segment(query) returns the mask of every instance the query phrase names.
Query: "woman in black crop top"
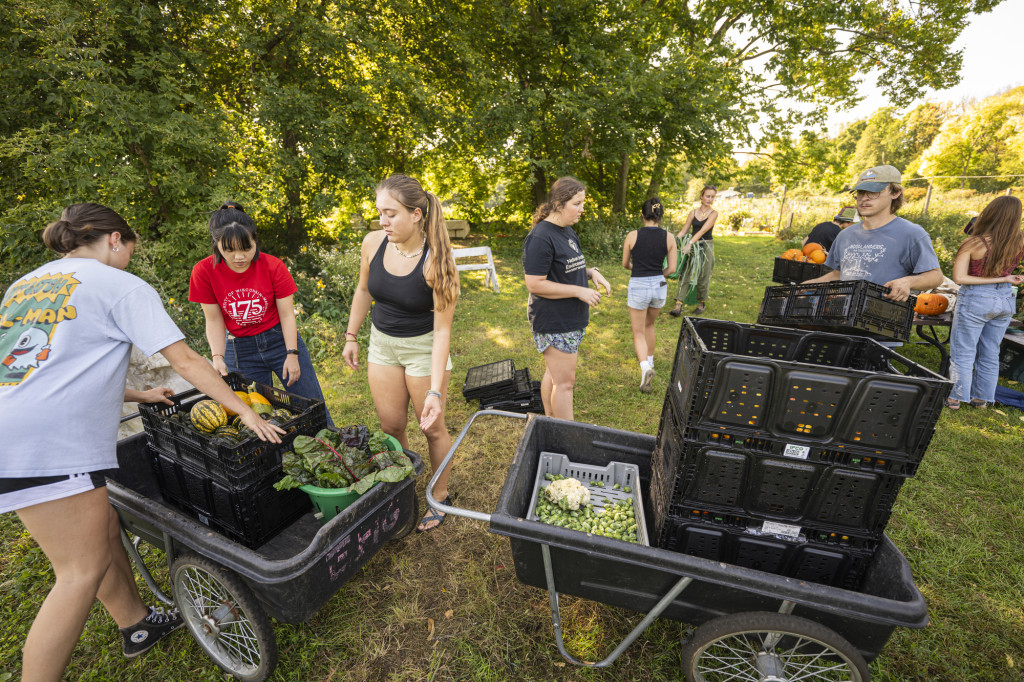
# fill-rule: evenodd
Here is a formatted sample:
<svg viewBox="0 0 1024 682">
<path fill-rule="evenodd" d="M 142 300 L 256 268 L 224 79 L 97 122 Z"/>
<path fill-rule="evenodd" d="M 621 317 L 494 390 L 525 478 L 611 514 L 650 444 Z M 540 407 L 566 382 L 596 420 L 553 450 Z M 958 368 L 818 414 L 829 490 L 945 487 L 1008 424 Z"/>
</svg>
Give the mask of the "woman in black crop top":
<svg viewBox="0 0 1024 682">
<path fill-rule="evenodd" d="M 444 417 L 451 365 L 450 350 L 452 320 L 459 291 L 459 280 L 440 202 L 434 194 L 425 192 L 418 181 L 403 175 L 392 175 L 376 188 L 376 202 L 382 229 L 368 234 L 362 242 L 359 280 L 353 298 L 343 356 L 350 369 L 358 369 L 357 334 L 367 313 L 371 312 L 371 330 L 367 358 L 369 387 L 383 431 L 408 448 L 406 429 L 410 399 L 427 441 L 432 468 L 439 466 L 452 445 Z M 441 512 L 429 512 L 422 520 L 417 530 L 428 531 L 438 527 L 446 518 Z M 435 497 L 449 505 L 447 472 L 434 487 Z"/>
<path fill-rule="evenodd" d="M 698 303 L 692 314 L 701 315 L 705 311 L 710 280 L 714 265 L 713 229 L 719 213 L 711 208 L 717 193 L 715 185 L 705 185 L 701 192 L 701 205 L 689 213 L 682 228 L 676 236 L 681 240 L 686 238 L 681 251 L 682 255 L 688 255 L 699 241 L 698 249 L 692 257 L 701 259 L 702 264 L 696 287 Z M 674 317 L 680 316 L 683 302 L 689 291 L 690 282 L 688 278 L 680 277 L 679 284 L 676 295 L 676 306 L 670 313 Z M 686 234 L 692 227 L 692 234 Z"/>
<path fill-rule="evenodd" d="M 631 271 L 627 299 L 634 344 L 641 372 L 640 391 L 649 394 L 653 389 L 655 337 L 655 321 L 666 301 L 668 288 L 666 274 L 675 271 L 677 251 L 675 238 L 659 226 L 665 211 L 660 198 L 652 197 L 645 202 L 641 209 L 643 227 L 628 234 L 623 245 L 623 267 Z"/>
</svg>

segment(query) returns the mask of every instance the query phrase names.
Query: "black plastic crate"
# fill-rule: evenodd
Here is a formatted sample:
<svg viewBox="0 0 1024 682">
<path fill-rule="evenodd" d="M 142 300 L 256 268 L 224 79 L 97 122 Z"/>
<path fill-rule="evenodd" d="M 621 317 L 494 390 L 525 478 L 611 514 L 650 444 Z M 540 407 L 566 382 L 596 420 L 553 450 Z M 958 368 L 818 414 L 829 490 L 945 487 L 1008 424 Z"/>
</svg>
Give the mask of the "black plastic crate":
<svg viewBox="0 0 1024 682">
<path fill-rule="evenodd" d="M 696 428 L 740 438 L 763 438 L 832 450 L 852 449 L 860 453 L 920 462 L 952 384 L 945 378 L 866 338 L 687 317 L 682 326 L 667 398 L 674 403 L 679 428 Z"/>
<path fill-rule="evenodd" d="M 802 535 L 794 537 L 757 530 L 758 523 L 744 524 L 743 518 L 718 515 L 703 517 L 670 518 L 660 537 L 661 548 L 703 558 L 790 577 L 798 580 L 829 585 L 851 590 L 859 589 L 875 551 L 874 544 L 848 545 L 815 542 Z"/>
<path fill-rule="evenodd" d="M 479 399 L 514 391 L 516 386 L 516 375 L 514 363 L 511 359 L 504 360 L 470 368 L 467 373 L 462 392 L 466 400 Z"/>
<path fill-rule="evenodd" d="M 772 281 L 782 284 L 796 284 L 822 276 L 833 270 L 823 264 L 798 261 L 777 257 L 774 260 Z"/>
<path fill-rule="evenodd" d="M 695 508 L 744 516 L 761 521 L 772 521 L 796 526 L 821 528 L 870 537 L 880 537 L 888 522 L 905 477 L 820 464 L 798 459 L 758 455 L 733 449 L 667 440 L 655 450 L 655 458 L 660 452 L 674 449 L 679 452 L 667 456 L 680 462 L 668 516 L 684 516 Z"/>
<path fill-rule="evenodd" d="M 178 413 L 187 414 L 193 405 L 207 397 L 195 388 L 173 396 L 174 405 L 156 404 L 140 404 L 140 412 L 149 443 L 155 449 L 190 465 L 199 467 L 210 476 L 225 483 L 238 486 L 249 485 L 271 473 L 281 473 L 281 455 L 289 449 L 291 441 L 298 435 L 313 435 L 327 426 L 327 415 L 324 402 L 294 395 L 270 386 L 255 383 L 256 391 L 266 397 L 274 408 L 285 407 L 297 414 L 282 425 L 291 432 L 278 444 L 263 441 L 254 436 L 232 446 L 169 417 Z M 234 391 L 254 384 L 238 373 L 229 373 L 224 379 Z"/>
<path fill-rule="evenodd" d="M 280 472 L 274 472 L 246 487 L 238 487 L 210 478 L 204 471 L 186 464 L 167 454 L 150 448 L 153 466 L 163 496 L 180 509 L 210 528 L 250 548 L 259 547 L 296 519 L 311 510 L 310 498 L 300 490 L 277 491 L 272 487 L 281 477 Z"/>
<path fill-rule="evenodd" d="M 896 302 L 883 297 L 890 289 L 865 280 L 851 280 L 802 285 L 766 287 L 758 318 L 759 324 L 862 333 L 905 341 L 909 339 L 917 296 L 911 295 L 906 302 Z"/>
<path fill-rule="evenodd" d="M 999 376 L 1015 381 L 1024 382 L 1024 344 L 1016 343 L 1005 338 L 1001 342 L 999 361 Z M 1019 336 L 1016 338 L 1024 338 Z"/>
</svg>

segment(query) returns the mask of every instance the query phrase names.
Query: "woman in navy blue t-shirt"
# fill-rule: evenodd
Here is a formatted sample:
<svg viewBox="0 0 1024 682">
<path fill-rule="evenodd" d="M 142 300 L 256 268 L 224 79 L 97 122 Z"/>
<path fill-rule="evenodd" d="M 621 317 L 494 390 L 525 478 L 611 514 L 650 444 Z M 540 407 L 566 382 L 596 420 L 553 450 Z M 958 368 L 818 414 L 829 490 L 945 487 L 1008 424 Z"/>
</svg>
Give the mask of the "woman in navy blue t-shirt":
<svg viewBox="0 0 1024 682">
<path fill-rule="evenodd" d="M 589 280 L 611 295 L 611 286 L 596 268 L 587 268 L 579 240 L 572 227 L 584 213 L 585 186 L 575 178 L 563 177 L 553 183 L 547 201 L 536 210 L 533 219 L 533 227 L 523 244 L 523 262 L 526 286 L 530 294 L 528 313 L 535 344 L 545 361 L 545 371 L 541 383 L 541 393 L 546 415 L 573 420 L 573 394 L 578 350 L 589 320 L 589 307 L 597 305 L 602 298 L 599 290 L 589 288 Z"/>
</svg>

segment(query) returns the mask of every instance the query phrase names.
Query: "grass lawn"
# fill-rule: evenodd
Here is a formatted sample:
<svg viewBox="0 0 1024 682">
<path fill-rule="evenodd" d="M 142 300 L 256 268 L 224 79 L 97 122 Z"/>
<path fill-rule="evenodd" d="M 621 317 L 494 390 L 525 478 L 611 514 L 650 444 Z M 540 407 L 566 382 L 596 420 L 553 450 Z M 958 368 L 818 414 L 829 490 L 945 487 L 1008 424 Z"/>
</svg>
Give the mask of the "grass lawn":
<svg viewBox="0 0 1024 682">
<path fill-rule="evenodd" d="M 555 648 L 546 592 L 518 583 L 507 539 L 489 534 L 483 523 L 451 518 L 439 532 L 412 535 L 385 548 L 310 621 L 300 625 L 275 624 L 281 657 L 273 680 L 679 680 L 679 640 L 690 628 L 680 623 L 660 619 L 608 670 L 576 669 L 562 659 Z M 929 603 L 931 623 L 925 630 L 898 630 L 871 669 L 877 680 L 1024 680 L 1024 468 L 1024 413 L 1007 408 L 971 410 L 944 413 L 917 476 L 904 486 L 887 532 L 910 561 L 918 585 Z M 626 303 L 628 273 L 616 262 L 598 263 L 614 290 L 594 311 L 580 355 L 575 404 L 578 421 L 655 434 L 681 321 L 665 314 L 659 318 L 654 394 L 638 393 L 639 373 L 633 352 Z M 476 408 L 462 400 L 461 387 L 468 367 L 509 357 L 539 380 L 543 365 L 531 342 L 525 311 L 526 293 L 516 250 L 498 252 L 501 295 L 484 287 L 482 273 L 466 273 L 456 316 L 448 414 L 448 429 L 456 434 Z M 159 679 L 219 680 L 224 678 L 187 634 L 180 634 L 134 663 L 121 658 L 117 628 L 97 604 L 68 671 L 67 679 L 112 680 Z M 19 677 L 19 646 L 52 579 L 46 560 L 12 514 L 0 516 L 0 680 Z M 716 238 L 716 265 L 707 317 L 754 322 L 779 244 L 767 237 Z M 459 493 L 458 506 L 492 512 L 521 430 L 520 422 L 493 419 L 478 422 L 459 454 L 450 486 Z M 575 598 L 562 599 L 567 648 L 580 658 L 602 659 L 642 617 L 638 614 Z M 338 355 L 317 368 L 336 423 L 376 423 L 364 371 L 350 372 Z M 934 347 L 907 346 L 904 354 L 935 369 L 938 360 Z M 425 442 L 417 429 L 410 429 L 412 448 L 426 456 Z M 160 561 L 163 553 L 151 549 L 149 557 Z"/>
</svg>

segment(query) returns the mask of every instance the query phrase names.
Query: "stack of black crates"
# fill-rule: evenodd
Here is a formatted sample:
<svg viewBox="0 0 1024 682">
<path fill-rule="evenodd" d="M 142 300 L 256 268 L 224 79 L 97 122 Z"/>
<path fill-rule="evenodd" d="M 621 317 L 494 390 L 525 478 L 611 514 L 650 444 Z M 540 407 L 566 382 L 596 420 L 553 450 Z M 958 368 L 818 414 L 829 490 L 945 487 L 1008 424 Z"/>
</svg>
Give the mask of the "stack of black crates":
<svg viewBox="0 0 1024 682">
<path fill-rule="evenodd" d="M 289 431 L 280 444 L 269 443 L 255 437 L 233 444 L 193 429 L 187 424 L 190 407 L 207 397 L 194 389 L 173 396 L 174 405 L 152 404 L 139 406 L 149 445 L 153 468 L 165 499 L 189 515 L 217 532 L 250 548 L 262 545 L 311 508 L 309 497 L 298 489 L 278 491 L 272 487 L 282 476 L 281 458 L 298 435 L 314 435 L 326 426 L 326 409 L 323 401 L 311 400 L 262 384 L 254 384 L 236 372 L 224 378 L 233 391 L 252 386 L 276 408 L 285 407 L 295 415 L 282 426 Z"/>
<path fill-rule="evenodd" d="M 655 535 L 661 548 L 848 589 L 857 589 L 879 543 L 903 483 L 916 473 L 951 385 L 944 378 L 867 338 L 685 317 L 663 412 L 653 459 L 650 493 Z"/>
<path fill-rule="evenodd" d="M 522 413 L 533 412 L 543 413 L 543 406 L 540 394 L 540 382 L 531 380 L 528 368 L 517 370 L 512 359 L 507 359 L 470 368 L 467 373 L 463 389 L 463 395 L 467 401 L 478 399 L 480 403 L 480 409 L 495 409 Z"/>
</svg>

